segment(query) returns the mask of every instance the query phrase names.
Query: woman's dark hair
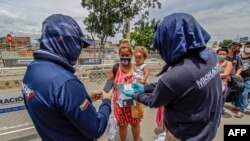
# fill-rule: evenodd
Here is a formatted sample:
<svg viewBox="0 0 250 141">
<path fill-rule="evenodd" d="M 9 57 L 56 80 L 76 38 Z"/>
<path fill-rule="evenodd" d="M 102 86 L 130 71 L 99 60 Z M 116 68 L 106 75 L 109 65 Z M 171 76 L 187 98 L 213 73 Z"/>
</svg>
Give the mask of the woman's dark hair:
<svg viewBox="0 0 250 141">
<path fill-rule="evenodd" d="M 216 53 L 218 54 L 220 51 L 225 51 L 228 55 L 228 49 L 224 47 L 223 47 L 219 49 L 218 49 Z"/>
</svg>

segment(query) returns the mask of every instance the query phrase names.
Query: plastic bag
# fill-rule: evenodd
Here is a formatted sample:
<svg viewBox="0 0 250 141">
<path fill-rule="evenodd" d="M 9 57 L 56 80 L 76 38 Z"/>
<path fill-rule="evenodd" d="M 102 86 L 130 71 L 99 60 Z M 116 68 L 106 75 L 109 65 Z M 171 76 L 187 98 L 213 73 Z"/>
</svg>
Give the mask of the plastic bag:
<svg viewBox="0 0 250 141">
<path fill-rule="evenodd" d="M 108 137 L 108 140 L 111 141 L 115 141 L 115 138 L 118 132 L 118 127 L 117 122 L 114 116 L 114 115 L 113 113 L 112 115 L 113 111 L 110 116 L 109 119 L 108 124 L 106 129 L 106 133 Z"/>
</svg>

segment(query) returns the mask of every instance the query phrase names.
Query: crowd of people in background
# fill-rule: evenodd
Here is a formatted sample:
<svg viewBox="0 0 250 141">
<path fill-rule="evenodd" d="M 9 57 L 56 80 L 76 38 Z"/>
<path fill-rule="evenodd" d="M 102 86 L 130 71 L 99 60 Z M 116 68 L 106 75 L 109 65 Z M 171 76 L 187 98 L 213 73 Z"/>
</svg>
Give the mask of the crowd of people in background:
<svg viewBox="0 0 250 141">
<path fill-rule="evenodd" d="M 246 108 L 250 109 L 250 104 L 248 99 L 250 90 L 250 42 L 246 42 L 243 47 L 243 45 L 237 42 L 233 42 L 229 47 L 222 47 L 216 51 L 219 62 L 220 70 L 220 75 L 222 80 L 223 86 L 223 93 L 224 103 L 227 99 L 227 101 L 231 101 L 234 105 L 233 111 L 235 112 L 235 117 L 239 118 L 243 118 Z M 234 77 L 241 79 L 244 83 L 244 87 L 241 89 L 233 89 L 235 88 L 231 85 L 234 85 L 233 81 L 235 80 Z M 223 112 L 224 114 L 224 109 Z"/>
</svg>

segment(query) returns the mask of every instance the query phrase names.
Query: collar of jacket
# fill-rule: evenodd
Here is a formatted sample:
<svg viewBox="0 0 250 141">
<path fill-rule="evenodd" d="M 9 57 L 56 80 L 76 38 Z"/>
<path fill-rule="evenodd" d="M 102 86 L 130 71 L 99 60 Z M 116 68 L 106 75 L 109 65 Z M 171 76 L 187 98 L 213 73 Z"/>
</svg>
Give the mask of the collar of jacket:
<svg viewBox="0 0 250 141">
<path fill-rule="evenodd" d="M 59 65 L 63 67 L 73 73 L 76 71 L 74 67 L 70 64 L 69 64 L 67 60 L 57 55 L 44 50 L 39 50 L 35 51 L 33 55 L 35 60 L 43 60 L 50 61 Z"/>
</svg>

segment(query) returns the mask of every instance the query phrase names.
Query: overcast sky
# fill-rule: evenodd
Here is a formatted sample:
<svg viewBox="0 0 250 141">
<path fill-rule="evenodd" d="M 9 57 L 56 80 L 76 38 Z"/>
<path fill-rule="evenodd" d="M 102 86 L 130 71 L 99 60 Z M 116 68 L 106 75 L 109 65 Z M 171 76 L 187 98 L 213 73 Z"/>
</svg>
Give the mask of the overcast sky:
<svg viewBox="0 0 250 141">
<path fill-rule="evenodd" d="M 154 9 L 150 10 L 150 19 L 154 18 L 159 19 L 165 16 L 175 12 L 185 12 L 193 15 L 200 23 L 212 36 L 212 41 L 216 40 L 220 41 L 224 39 L 236 39 L 238 34 L 238 37 L 243 37 L 247 36 L 250 37 L 250 15 L 249 17 L 250 9 L 250 0 L 160 0 L 162 4 L 162 9 Z M 4 36 L 11 32 L 17 36 L 23 35 L 32 37 L 32 39 L 40 37 L 40 33 L 43 20 L 50 15 L 59 13 L 68 15 L 74 18 L 78 22 L 82 29 L 84 33 L 87 33 L 84 25 L 82 21 L 88 14 L 87 10 L 83 9 L 80 4 L 82 0 L 0 0 L 0 36 Z M 116 42 L 122 37 L 118 34 L 115 39 L 110 39 L 111 41 Z"/>
</svg>

